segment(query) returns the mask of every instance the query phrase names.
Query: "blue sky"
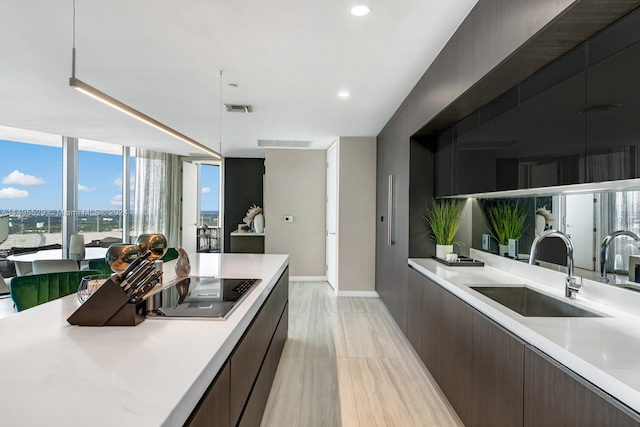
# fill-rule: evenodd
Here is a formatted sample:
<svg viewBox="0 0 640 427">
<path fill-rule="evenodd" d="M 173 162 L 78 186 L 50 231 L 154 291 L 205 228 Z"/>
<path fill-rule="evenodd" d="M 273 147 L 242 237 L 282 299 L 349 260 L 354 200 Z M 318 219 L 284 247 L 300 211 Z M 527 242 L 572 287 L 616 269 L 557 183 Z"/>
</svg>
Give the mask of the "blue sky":
<svg viewBox="0 0 640 427">
<path fill-rule="evenodd" d="M 219 167 L 210 165 L 202 165 L 201 170 L 201 210 L 204 211 L 218 210 L 219 204 Z"/>
<path fill-rule="evenodd" d="M 62 208 L 62 148 L 0 140 L 0 213 L 5 210 L 29 209 L 58 210 Z M 79 197 L 78 206 L 80 210 L 118 210 L 122 208 L 121 195 L 121 179 L 122 163 L 121 156 L 87 151 L 79 151 Z M 201 210 L 218 210 L 219 176 L 217 167 L 203 166 L 201 178 Z M 135 173 L 135 162 L 132 161 L 131 178 Z"/>
</svg>

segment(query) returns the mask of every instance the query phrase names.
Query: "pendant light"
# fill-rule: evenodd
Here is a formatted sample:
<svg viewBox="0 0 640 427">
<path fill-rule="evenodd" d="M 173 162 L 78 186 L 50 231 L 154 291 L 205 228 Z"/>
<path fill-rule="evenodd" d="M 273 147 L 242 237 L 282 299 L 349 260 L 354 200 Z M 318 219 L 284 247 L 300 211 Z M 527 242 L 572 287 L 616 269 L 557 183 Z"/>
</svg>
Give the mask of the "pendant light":
<svg viewBox="0 0 640 427">
<path fill-rule="evenodd" d="M 75 77 L 76 52 L 75 45 L 75 0 L 73 2 L 73 37 L 72 60 L 72 75 L 69 81 L 70 86 L 79 91 L 117 110 L 130 116 L 171 136 L 196 148 L 218 159 L 223 158 L 220 154 L 214 150 L 167 126 L 143 113 L 112 97 L 84 82 Z"/>
</svg>

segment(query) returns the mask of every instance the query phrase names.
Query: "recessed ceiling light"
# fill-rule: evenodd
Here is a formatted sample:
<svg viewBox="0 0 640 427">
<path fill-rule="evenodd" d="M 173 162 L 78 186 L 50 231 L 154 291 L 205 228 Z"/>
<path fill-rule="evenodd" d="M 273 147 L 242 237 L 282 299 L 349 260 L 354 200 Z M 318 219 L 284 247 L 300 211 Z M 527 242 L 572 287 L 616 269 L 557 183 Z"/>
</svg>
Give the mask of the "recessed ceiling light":
<svg viewBox="0 0 640 427">
<path fill-rule="evenodd" d="M 347 91 L 341 91 L 338 93 L 338 97 L 343 98 L 348 98 L 350 95 L 351 94 Z"/>
<path fill-rule="evenodd" d="M 351 10 L 351 14 L 358 17 L 366 16 L 370 12 L 370 8 L 368 6 L 364 5 L 355 5 Z"/>
</svg>

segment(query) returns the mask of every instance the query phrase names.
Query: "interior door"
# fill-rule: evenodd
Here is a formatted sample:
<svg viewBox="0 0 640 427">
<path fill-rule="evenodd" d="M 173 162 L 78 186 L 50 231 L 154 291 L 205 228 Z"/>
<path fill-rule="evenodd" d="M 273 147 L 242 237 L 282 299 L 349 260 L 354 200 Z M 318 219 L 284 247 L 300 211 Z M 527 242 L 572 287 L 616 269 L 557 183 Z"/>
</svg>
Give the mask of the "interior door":
<svg viewBox="0 0 640 427">
<path fill-rule="evenodd" d="M 336 274 L 337 266 L 337 145 L 333 144 L 327 151 L 327 189 L 326 218 L 326 264 L 327 280 L 334 289 L 338 287 Z"/>
<path fill-rule="evenodd" d="M 565 216 L 566 232 L 570 237 L 574 247 L 574 267 L 595 270 L 594 259 L 594 198 L 593 194 L 566 195 Z"/>
<path fill-rule="evenodd" d="M 186 162 L 182 162 L 182 217 L 182 246 L 188 254 L 197 253 L 197 227 L 199 214 L 198 209 L 199 186 L 198 183 L 198 166 L 194 164 Z"/>
</svg>

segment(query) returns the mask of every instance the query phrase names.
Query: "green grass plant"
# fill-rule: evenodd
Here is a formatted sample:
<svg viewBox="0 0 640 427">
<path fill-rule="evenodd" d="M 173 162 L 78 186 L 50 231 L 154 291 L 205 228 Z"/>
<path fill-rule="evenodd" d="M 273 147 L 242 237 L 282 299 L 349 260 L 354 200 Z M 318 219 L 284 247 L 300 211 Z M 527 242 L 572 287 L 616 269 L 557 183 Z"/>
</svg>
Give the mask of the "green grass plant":
<svg viewBox="0 0 640 427">
<path fill-rule="evenodd" d="M 506 201 L 497 201 L 496 203 L 487 207 L 487 215 L 493 229 L 488 230 L 491 235 L 499 244 L 504 245 L 508 244 L 509 239 L 519 240 L 525 228 L 524 225 L 527 215 L 518 202 L 513 203 Z"/>
<path fill-rule="evenodd" d="M 460 226 L 460 218 L 462 210 L 462 203 L 454 199 L 443 199 L 439 200 L 433 200 L 432 204 L 426 208 L 426 212 L 420 216 L 428 223 L 430 230 L 430 237 L 439 245 L 450 245 L 454 244 L 454 238 Z"/>
</svg>

